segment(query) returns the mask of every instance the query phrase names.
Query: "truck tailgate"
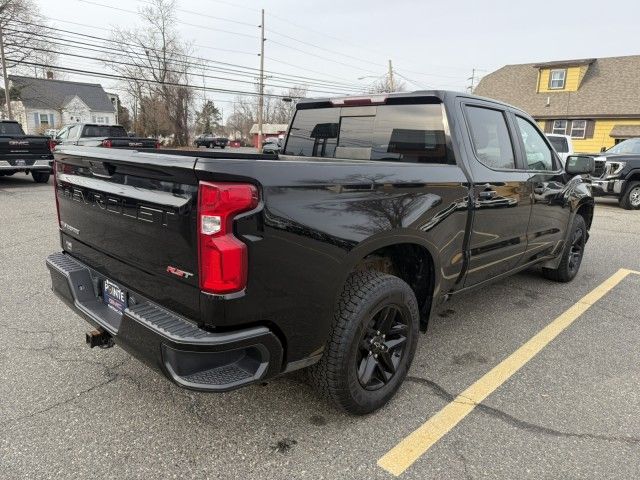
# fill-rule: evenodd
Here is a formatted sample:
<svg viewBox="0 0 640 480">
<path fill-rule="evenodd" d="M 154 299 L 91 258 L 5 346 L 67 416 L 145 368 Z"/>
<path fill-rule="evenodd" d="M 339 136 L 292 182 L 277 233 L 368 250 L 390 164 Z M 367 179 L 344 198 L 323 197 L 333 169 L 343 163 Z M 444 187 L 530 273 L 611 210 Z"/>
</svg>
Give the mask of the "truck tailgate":
<svg viewBox="0 0 640 480">
<path fill-rule="evenodd" d="M 193 318 L 199 318 L 199 302 L 196 217 L 198 183 L 194 171 L 195 158 L 136 152 L 124 156 L 120 153 L 97 147 L 69 148 L 56 150 L 55 184 L 63 246 L 66 251 L 91 265 L 107 277 L 129 289 L 143 292 L 153 300 Z M 176 271 L 185 274 L 176 276 Z"/>
<path fill-rule="evenodd" d="M 48 137 L 40 136 L 18 136 L 14 137 L 8 136 L 0 136 L 0 155 L 7 157 L 16 156 L 22 158 L 26 155 L 45 155 L 50 154 L 49 141 Z"/>
</svg>

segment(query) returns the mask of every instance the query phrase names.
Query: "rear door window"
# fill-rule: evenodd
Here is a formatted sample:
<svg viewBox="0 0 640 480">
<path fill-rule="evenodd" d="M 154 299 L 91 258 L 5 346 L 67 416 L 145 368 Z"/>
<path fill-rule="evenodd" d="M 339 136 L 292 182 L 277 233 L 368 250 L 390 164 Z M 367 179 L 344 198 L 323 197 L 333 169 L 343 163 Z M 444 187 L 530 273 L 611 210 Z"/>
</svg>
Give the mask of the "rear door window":
<svg viewBox="0 0 640 480">
<path fill-rule="evenodd" d="M 487 167 L 494 169 L 515 169 L 515 159 L 514 152 L 505 117 L 504 112 L 494 109 L 476 106 L 466 106 L 466 113 L 472 140 L 474 152 L 478 160 Z"/>
<path fill-rule="evenodd" d="M 455 163 L 447 147 L 442 104 L 430 104 L 387 105 L 360 107 L 338 107 L 298 110 L 294 119 L 285 149 L 285 154 L 368 160 L 428 163 Z"/>
</svg>

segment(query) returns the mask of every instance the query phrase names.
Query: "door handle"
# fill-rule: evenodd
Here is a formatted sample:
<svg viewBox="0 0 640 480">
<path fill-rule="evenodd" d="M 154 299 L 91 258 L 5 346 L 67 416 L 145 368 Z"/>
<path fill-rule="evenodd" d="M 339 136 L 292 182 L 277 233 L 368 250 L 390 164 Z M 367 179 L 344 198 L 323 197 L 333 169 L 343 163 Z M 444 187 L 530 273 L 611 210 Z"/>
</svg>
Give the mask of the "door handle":
<svg viewBox="0 0 640 480">
<path fill-rule="evenodd" d="M 490 200 L 496 197 L 497 193 L 497 191 L 493 190 L 485 190 L 480 192 L 479 193 L 479 199 L 482 200 Z"/>
</svg>

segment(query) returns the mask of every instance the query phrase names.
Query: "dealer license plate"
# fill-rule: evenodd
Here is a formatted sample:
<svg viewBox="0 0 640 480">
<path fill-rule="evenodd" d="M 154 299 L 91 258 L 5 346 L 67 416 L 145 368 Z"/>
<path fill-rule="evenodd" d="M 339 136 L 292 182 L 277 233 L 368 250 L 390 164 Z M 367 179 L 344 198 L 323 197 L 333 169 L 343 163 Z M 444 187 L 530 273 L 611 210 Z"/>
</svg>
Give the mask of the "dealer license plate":
<svg viewBox="0 0 640 480">
<path fill-rule="evenodd" d="M 123 289 L 108 279 L 104 281 L 103 290 L 103 296 L 104 302 L 109 308 L 118 313 L 121 314 L 127 305 L 127 294 Z"/>
</svg>

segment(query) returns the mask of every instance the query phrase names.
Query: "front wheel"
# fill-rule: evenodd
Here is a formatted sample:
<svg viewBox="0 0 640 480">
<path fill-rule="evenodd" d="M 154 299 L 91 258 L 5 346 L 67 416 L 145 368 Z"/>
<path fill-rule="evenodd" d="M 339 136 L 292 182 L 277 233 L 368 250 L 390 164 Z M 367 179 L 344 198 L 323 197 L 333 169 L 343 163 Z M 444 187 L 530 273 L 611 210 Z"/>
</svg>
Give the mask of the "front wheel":
<svg viewBox="0 0 640 480">
<path fill-rule="evenodd" d="M 542 273 L 547 278 L 559 282 L 569 282 L 576 276 L 579 270 L 584 253 L 584 249 L 587 237 L 587 230 L 584 218 L 576 213 L 573 223 L 571 232 L 567 243 L 565 246 L 560 263 L 556 269 L 543 268 Z"/>
<path fill-rule="evenodd" d="M 621 196 L 619 202 L 620 206 L 625 209 L 630 210 L 636 210 L 640 209 L 640 181 L 634 181 L 629 183 L 627 187 Z"/>
<path fill-rule="evenodd" d="M 50 172 L 34 171 L 32 171 L 31 174 L 33 178 L 33 180 L 37 183 L 47 183 L 50 177 Z"/>
<path fill-rule="evenodd" d="M 320 394 L 347 412 L 354 414 L 367 414 L 380 408 L 392 398 L 405 379 L 415 353 L 419 328 L 419 308 L 414 292 L 403 280 L 391 275 L 373 271 L 364 271 L 352 274 L 347 281 L 334 314 L 332 330 L 321 360 L 310 368 L 310 379 Z"/>
</svg>

